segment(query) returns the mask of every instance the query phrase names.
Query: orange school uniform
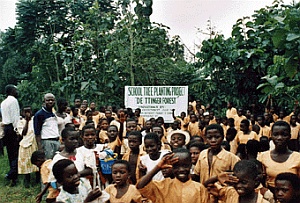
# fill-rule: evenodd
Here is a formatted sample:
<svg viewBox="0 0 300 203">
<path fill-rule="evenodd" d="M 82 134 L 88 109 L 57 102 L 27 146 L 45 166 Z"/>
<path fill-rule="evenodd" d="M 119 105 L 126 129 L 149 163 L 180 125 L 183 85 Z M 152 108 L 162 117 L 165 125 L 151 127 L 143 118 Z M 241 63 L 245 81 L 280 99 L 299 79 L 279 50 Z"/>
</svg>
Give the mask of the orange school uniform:
<svg viewBox="0 0 300 203">
<path fill-rule="evenodd" d="M 194 169 L 195 174 L 200 176 L 200 183 L 204 184 L 203 183 L 210 178 L 217 175 L 222 172 L 227 172 L 225 171 L 231 170 L 232 171 L 235 164 L 240 160 L 237 156 L 230 152 L 229 152 L 222 148 L 222 149 L 218 154 L 213 156 L 213 158 L 211 168 L 209 168 L 208 159 L 208 153 L 210 149 L 203 150 L 200 154 L 198 160 Z"/>
<path fill-rule="evenodd" d="M 152 181 L 142 189 L 139 189 L 140 193 L 145 197 L 156 203 L 207 203 L 209 198 L 207 190 L 203 185 L 197 182 L 191 180 L 191 179 L 184 183 L 180 181 L 177 178 L 173 179 L 167 178 L 161 181 Z"/>
<path fill-rule="evenodd" d="M 292 153 L 286 161 L 282 163 L 276 162 L 271 158 L 271 150 L 260 153 L 257 158 L 263 165 L 265 169 L 267 176 L 267 185 L 273 187 L 275 187 L 275 179 L 278 174 L 285 172 L 290 172 L 300 176 L 300 153 L 298 152 L 292 152 Z"/>
<path fill-rule="evenodd" d="M 118 198 L 116 197 L 117 195 L 117 189 L 115 184 L 111 184 L 113 185 L 109 185 L 105 190 L 110 196 L 109 202 L 112 203 L 122 203 L 120 202 L 129 203 L 134 202 L 138 203 L 142 203 L 143 198 L 140 193 L 136 188 L 134 185 L 129 185 L 129 187 L 127 191 L 122 197 Z"/>
<path fill-rule="evenodd" d="M 192 123 L 193 122 L 189 122 L 188 128 L 188 132 L 189 131 L 191 136 L 195 136 L 196 135 L 201 136 L 201 133 L 202 135 L 200 128 L 199 130 L 198 122 Z"/>
</svg>

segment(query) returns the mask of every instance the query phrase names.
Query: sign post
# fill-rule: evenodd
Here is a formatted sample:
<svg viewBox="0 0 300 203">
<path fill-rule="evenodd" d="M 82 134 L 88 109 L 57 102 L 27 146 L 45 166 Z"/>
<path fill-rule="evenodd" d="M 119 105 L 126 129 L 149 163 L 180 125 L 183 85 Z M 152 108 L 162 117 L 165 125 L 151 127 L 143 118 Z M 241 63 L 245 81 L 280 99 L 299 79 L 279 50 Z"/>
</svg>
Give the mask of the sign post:
<svg viewBox="0 0 300 203">
<path fill-rule="evenodd" d="M 147 120 L 151 118 L 163 117 L 166 123 L 172 123 L 174 120 L 172 116 L 172 109 L 175 109 L 175 115 L 180 115 L 181 112 L 186 112 L 188 103 L 188 86 L 125 86 L 125 97 L 124 95 L 125 100 L 124 102 L 125 106 L 133 109 L 140 108 L 141 110 L 141 115 Z"/>
</svg>

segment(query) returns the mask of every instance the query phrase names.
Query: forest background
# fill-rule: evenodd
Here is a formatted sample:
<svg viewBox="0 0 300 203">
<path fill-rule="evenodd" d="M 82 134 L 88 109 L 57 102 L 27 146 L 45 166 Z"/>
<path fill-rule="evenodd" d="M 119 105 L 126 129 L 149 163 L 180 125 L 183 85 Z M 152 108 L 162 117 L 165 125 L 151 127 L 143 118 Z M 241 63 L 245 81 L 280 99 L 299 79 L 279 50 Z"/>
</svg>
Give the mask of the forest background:
<svg viewBox="0 0 300 203">
<path fill-rule="evenodd" d="M 200 52 L 195 53 L 189 52 L 189 60 L 185 56 L 185 48 L 179 36 L 170 37 L 168 33 L 168 26 L 157 22 L 151 22 L 149 17 L 152 13 L 152 0 L 81 0 L 77 1 L 69 0 L 20 0 L 17 4 L 17 23 L 15 27 L 0 33 L 0 88 L 4 99 L 4 86 L 9 83 L 16 84 L 19 89 L 21 106 L 30 105 L 35 109 L 39 109 L 42 101 L 42 95 L 47 92 L 52 92 L 58 97 L 65 97 L 71 102 L 77 97 L 97 102 L 98 106 L 124 104 L 124 85 L 188 85 L 190 94 L 201 100 L 203 104 L 211 103 L 219 111 L 226 106 L 226 101 L 231 101 L 237 106 L 247 106 L 251 104 L 263 105 L 271 94 L 275 105 L 290 108 L 299 97 L 300 79 L 299 66 L 300 21 L 299 2 L 286 5 L 279 0 L 275 0 L 273 4 L 254 12 L 252 16 L 238 19 L 232 29 L 232 37 L 226 38 L 209 25 L 207 29 L 211 38 L 202 41 Z"/>
</svg>

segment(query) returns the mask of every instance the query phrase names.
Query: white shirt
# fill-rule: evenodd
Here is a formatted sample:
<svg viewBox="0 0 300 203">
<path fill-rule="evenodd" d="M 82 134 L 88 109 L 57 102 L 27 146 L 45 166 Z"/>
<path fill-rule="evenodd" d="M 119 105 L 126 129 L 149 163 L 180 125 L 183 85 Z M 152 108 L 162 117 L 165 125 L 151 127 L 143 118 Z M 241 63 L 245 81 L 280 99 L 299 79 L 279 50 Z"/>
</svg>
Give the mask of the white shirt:
<svg viewBox="0 0 300 203">
<path fill-rule="evenodd" d="M 159 162 L 163 157 L 166 154 L 170 152 L 167 150 L 162 150 L 160 151 L 161 153 L 159 159 L 156 160 L 152 160 L 148 154 L 145 155 L 140 157 L 141 163 L 147 167 L 147 172 L 145 173 L 149 173 Z M 153 180 L 157 180 L 159 181 L 164 179 L 164 177 L 161 171 L 160 171 L 151 179 Z"/>
<path fill-rule="evenodd" d="M 13 96 L 9 95 L 1 104 L 2 122 L 4 125 L 13 124 L 14 129 L 18 128 L 17 127 L 17 125 L 20 119 L 20 110 L 18 100 Z"/>
</svg>

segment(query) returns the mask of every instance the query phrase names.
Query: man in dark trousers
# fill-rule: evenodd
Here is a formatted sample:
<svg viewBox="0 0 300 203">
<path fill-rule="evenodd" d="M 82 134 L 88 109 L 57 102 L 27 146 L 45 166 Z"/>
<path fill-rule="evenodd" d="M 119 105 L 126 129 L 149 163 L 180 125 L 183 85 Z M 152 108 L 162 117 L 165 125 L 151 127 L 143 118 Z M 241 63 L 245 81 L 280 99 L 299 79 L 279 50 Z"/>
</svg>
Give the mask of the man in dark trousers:
<svg viewBox="0 0 300 203">
<path fill-rule="evenodd" d="M 11 186 L 15 186 L 16 184 L 17 177 L 18 173 L 18 162 L 19 140 L 19 136 L 17 132 L 17 125 L 20 119 L 20 111 L 19 104 L 17 99 L 18 95 L 18 91 L 16 86 L 10 84 L 5 87 L 5 90 L 7 97 L 1 104 L 2 122 L 4 125 L 4 133 L 3 142 L 6 147 L 7 151 L 10 168 L 10 171 L 6 174 L 6 178 L 11 181 Z"/>
</svg>

